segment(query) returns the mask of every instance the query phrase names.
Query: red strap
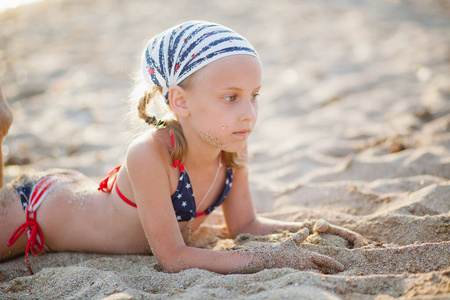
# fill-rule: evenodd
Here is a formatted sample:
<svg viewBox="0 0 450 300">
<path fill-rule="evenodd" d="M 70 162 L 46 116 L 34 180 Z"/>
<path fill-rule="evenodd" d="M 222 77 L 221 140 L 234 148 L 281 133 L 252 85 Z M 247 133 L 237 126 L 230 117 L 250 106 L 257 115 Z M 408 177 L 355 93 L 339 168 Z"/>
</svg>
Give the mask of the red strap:
<svg viewBox="0 0 450 300">
<path fill-rule="evenodd" d="M 174 135 L 172 131 L 170 131 L 171 145 L 172 149 L 175 145 L 175 140 Z"/>
<path fill-rule="evenodd" d="M 98 190 L 107 193 L 111 191 L 116 181 L 117 177 L 117 176 L 114 177 L 110 186 L 108 186 L 108 182 L 111 177 L 117 173 L 121 167 L 122 166 L 118 166 L 108 173 L 104 179 L 100 182 Z"/>
<path fill-rule="evenodd" d="M 117 184 L 115 185 L 116 187 L 116 191 L 120 198 L 126 203 L 134 207 L 138 207 L 137 206 L 136 204 L 132 202 L 123 195 L 120 191 Z"/>
<path fill-rule="evenodd" d="M 207 214 L 207 211 L 200 213 L 197 212 L 196 214 L 196 217 L 199 217 Z"/>
<path fill-rule="evenodd" d="M 23 233 L 28 229 L 30 229 L 30 236 L 29 236 L 25 252 L 25 257 L 26 265 L 31 274 L 33 274 L 29 261 L 28 256 L 30 251 L 35 255 L 39 254 L 43 251 L 44 247 L 44 242 L 42 232 L 40 227 L 37 222 L 35 218 L 36 216 L 36 212 L 33 213 L 34 217 L 27 214 L 26 219 L 27 221 L 25 222 L 15 230 L 8 242 L 7 245 L 9 247 L 14 244 Z M 39 242 L 38 237 L 41 237 Z"/>
<path fill-rule="evenodd" d="M 175 168 L 179 167 L 180 172 L 182 173 L 185 169 L 183 163 L 182 165 L 180 160 L 177 160 L 173 162 L 173 167 Z M 172 131 L 170 131 L 171 144 L 172 148 L 175 146 L 175 140 L 174 135 Z"/>
<path fill-rule="evenodd" d="M 104 179 L 100 182 L 98 190 L 107 193 L 109 193 L 115 185 L 116 189 L 115 187 L 117 193 L 122 200 L 126 203 L 134 207 L 138 206 L 125 197 L 120 191 L 116 182 L 117 178 L 117 174 L 121 166 L 118 166 L 108 173 Z M 110 186 L 109 184 L 108 186 L 109 180 L 113 175 L 114 177 Z"/>
</svg>

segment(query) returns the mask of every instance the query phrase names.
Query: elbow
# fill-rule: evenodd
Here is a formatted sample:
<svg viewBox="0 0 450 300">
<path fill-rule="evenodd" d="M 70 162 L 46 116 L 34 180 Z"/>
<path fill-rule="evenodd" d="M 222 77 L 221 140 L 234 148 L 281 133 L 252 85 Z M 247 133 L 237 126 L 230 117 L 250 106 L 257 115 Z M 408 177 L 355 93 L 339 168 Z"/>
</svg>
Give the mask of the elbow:
<svg viewBox="0 0 450 300">
<path fill-rule="evenodd" d="M 168 255 L 167 254 L 161 257 L 162 256 L 156 256 L 156 259 L 159 264 L 162 268 L 164 272 L 171 273 L 177 273 L 181 271 L 189 268 L 189 266 L 185 263 L 184 262 L 183 257 L 181 251 L 174 251 L 172 254 Z"/>
<path fill-rule="evenodd" d="M 166 273 L 177 273 L 183 270 L 184 269 L 179 268 L 174 265 L 170 264 L 160 264 L 162 268 L 162 271 Z"/>
<path fill-rule="evenodd" d="M 234 228 L 228 228 L 228 231 L 230 238 L 234 238 L 240 234 L 258 234 L 256 229 L 258 221 L 256 217 L 252 219 L 249 222 L 242 226 Z"/>
<path fill-rule="evenodd" d="M 244 227 L 240 227 L 242 228 L 232 228 L 234 229 L 228 228 L 228 237 L 232 239 L 235 239 L 239 234 L 246 233 Z"/>
<path fill-rule="evenodd" d="M 229 231 L 228 237 L 231 239 L 235 239 L 239 233 L 234 231 Z"/>
<path fill-rule="evenodd" d="M 182 267 L 183 264 L 180 263 L 180 260 L 174 259 L 157 259 L 158 262 L 164 272 L 171 273 L 177 273 L 185 269 L 187 269 Z"/>
</svg>

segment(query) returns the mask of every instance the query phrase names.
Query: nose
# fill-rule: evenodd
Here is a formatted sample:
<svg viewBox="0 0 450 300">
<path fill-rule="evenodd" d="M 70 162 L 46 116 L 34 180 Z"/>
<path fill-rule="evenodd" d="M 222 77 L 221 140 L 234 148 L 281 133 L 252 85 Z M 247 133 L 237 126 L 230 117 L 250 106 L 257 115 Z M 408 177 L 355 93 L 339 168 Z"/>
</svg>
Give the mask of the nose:
<svg viewBox="0 0 450 300">
<path fill-rule="evenodd" d="M 240 120 L 243 121 L 248 121 L 252 122 L 256 121 L 258 109 L 258 106 L 256 101 L 246 100 L 248 101 L 242 101 L 241 114 Z"/>
</svg>

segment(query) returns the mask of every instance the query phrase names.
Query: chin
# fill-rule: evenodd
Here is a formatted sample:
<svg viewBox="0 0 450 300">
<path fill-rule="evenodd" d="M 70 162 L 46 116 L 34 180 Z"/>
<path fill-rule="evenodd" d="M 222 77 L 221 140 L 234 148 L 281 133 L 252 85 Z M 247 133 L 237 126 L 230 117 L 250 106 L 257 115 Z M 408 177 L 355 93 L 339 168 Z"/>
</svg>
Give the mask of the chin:
<svg viewBox="0 0 450 300">
<path fill-rule="evenodd" d="M 243 143 L 229 145 L 225 145 L 222 149 L 223 151 L 231 153 L 235 153 L 239 152 L 243 150 L 247 144 L 247 142 Z"/>
</svg>

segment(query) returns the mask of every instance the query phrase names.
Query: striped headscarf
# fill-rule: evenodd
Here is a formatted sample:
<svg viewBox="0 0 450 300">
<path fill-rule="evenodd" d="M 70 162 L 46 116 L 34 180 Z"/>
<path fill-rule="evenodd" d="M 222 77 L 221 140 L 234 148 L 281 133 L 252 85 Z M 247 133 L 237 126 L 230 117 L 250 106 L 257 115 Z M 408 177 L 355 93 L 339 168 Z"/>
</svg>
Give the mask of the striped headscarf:
<svg viewBox="0 0 450 300">
<path fill-rule="evenodd" d="M 141 62 L 141 68 L 144 78 L 148 83 L 152 83 L 163 88 L 163 94 L 167 103 L 169 88 L 178 84 L 199 69 L 218 59 L 228 56 L 240 54 L 244 54 L 251 55 L 259 59 L 258 54 L 250 43 L 243 37 L 227 27 L 217 24 L 200 21 L 190 21 L 171 28 L 152 38 L 147 44 L 142 55 Z"/>
</svg>

